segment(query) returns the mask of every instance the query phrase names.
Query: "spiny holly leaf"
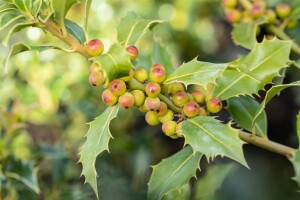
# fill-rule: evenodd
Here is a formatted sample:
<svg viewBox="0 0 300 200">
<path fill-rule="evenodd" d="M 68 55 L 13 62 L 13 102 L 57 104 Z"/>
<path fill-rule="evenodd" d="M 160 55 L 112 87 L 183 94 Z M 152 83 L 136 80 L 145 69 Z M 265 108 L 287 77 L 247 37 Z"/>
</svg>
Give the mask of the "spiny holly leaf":
<svg viewBox="0 0 300 200">
<path fill-rule="evenodd" d="M 67 32 L 71 35 L 73 35 L 71 36 L 79 42 L 79 43 L 84 44 L 84 43 L 86 40 L 84 32 L 82 28 L 78 24 L 67 19 L 65 19 L 65 24 Z"/>
<path fill-rule="evenodd" d="M 30 0 L 13 0 L 14 5 L 15 4 L 18 9 L 19 10 L 23 12 L 30 13 L 30 12 L 32 5 L 32 1 Z"/>
<path fill-rule="evenodd" d="M 162 199 L 163 200 L 186 200 L 190 199 L 191 193 L 189 184 L 186 184 L 184 185 L 178 189 L 173 190 L 167 193 Z"/>
<path fill-rule="evenodd" d="M 178 81 L 183 83 L 187 86 L 191 84 L 196 84 L 202 86 L 206 88 L 207 85 L 211 83 L 215 83 L 216 80 L 228 65 L 228 63 L 221 64 L 217 64 L 205 62 L 198 61 L 197 58 L 196 58 L 191 61 L 183 64 L 172 73 L 166 77 L 164 84 L 167 84 Z"/>
<path fill-rule="evenodd" d="M 275 38 L 272 40 L 265 40 L 261 43 L 257 44 L 254 48 L 248 55 L 241 59 L 236 61 L 236 67 L 232 67 L 225 70 L 223 74 L 217 80 L 217 84 L 213 91 L 214 96 L 221 98 L 223 100 L 236 96 L 243 95 L 250 95 L 256 93 L 260 90 L 264 88 L 265 84 L 271 83 L 274 77 L 279 75 L 279 70 L 287 66 L 287 62 L 289 62 L 289 56 L 291 49 L 291 41 L 282 41 Z"/>
<path fill-rule="evenodd" d="M 79 0 L 51 0 L 51 5 L 54 13 L 54 17 L 55 21 L 59 24 L 62 31 L 65 36 L 67 32 L 65 26 L 65 20 L 64 20 L 66 15 L 71 7 L 75 4 L 79 2 Z"/>
<path fill-rule="evenodd" d="M 164 21 L 158 20 L 147 20 L 143 19 L 137 15 L 133 12 L 128 12 L 126 16 L 121 19 L 118 28 L 117 26 L 117 31 L 118 35 L 117 36 L 118 42 L 122 44 L 123 46 L 134 45 L 142 36 L 147 30 L 147 29 L 151 29 L 156 25 L 163 22 Z"/>
<path fill-rule="evenodd" d="M 93 0 L 86 0 L 85 5 L 85 9 L 84 24 L 84 29 L 85 37 L 87 38 L 88 27 L 88 23 L 90 8 L 92 1 Z"/>
<path fill-rule="evenodd" d="M 229 123 L 228 124 L 224 124 L 212 117 L 204 116 L 197 116 L 199 117 L 192 118 L 184 122 L 182 126 L 182 132 L 185 139 L 185 143 L 191 145 L 194 151 L 203 153 L 208 159 L 213 158 L 219 155 L 221 156 L 225 156 L 237 161 L 247 167 L 248 167 L 244 157 L 242 148 L 243 142 L 239 139 L 238 134 L 238 130 L 231 127 Z"/>
<path fill-rule="evenodd" d="M 112 136 L 109 130 L 109 125 L 111 120 L 116 117 L 119 109 L 119 105 L 114 105 L 116 106 L 111 106 L 107 108 L 104 112 L 93 121 L 89 123 L 90 127 L 86 136 L 87 137 L 86 141 L 82 147 L 80 153 L 80 160 L 78 161 L 82 163 L 82 173 L 85 177 L 85 182 L 88 182 L 92 187 L 98 199 L 97 179 L 97 173 L 95 168 L 95 164 L 97 156 L 105 150 L 109 151 L 108 146 L 109 141 Z"/>
<path fill-rule="evenodd" d="M 166 70 L 166 74 L 169 74 L 174 71 L 174 69 L 172 61 L 172 57 L 168 50 L 166 46 L 163 45 L 160 41 L 156 40 L 157 41 L 154 41 L 153 47 L 152 60 L 152 64 L 154 64 L 158 63 L 163 64 Z"/>
<path fill-rule="evenodd" d="M 180 189 L 183 185 L 187 184 L 191 177 L 196 175 L 196 171 L 199 167 L 199 162 L 202 156 L 202 154 L 198 152 L 194 153 L 191 147 L 187 145 L 187 147 L 168 158 L 163 160 L 163 161 L 153 167 L 153 171 L 150 179 L 148 185 L 148 200 L 158 200 L 160 199 L 169 192 L 176 189 Z"/>
<path fill-rule="evenodd" d="M 260 113 L 255 123 L 253 123 L 256 112 L 260 105 L 255 99 L 248 96 L 242 96 L 238 97 L 234 97 L 227 100 L 227 108 L 231 115 L 233 119 L 237 122 L 240 127 L 251 132 L 256 134 L 264 138 L 267 138 L 267 120 L 266 113 L 263 111 Z"/>
<path fill-rule="evenodd" d="M 235 44 L 238 45 L 242 46 L 248 49 L 253 49 L 257 41 L 256 38 L 257 30 L 258 26 L 267 22 L 267 19 L 265 18 L 260 18 L 258 19 L 250 22 L 244 23 L 238 23 L 234 24 L 233 30 L 232 33 L 232 38 Z"/>
<path fill-rule="evenodd" d="M 4 13 L 2 17 L 1 16 L 0 27 L 0 31 L 4 30 L 6 28 L 11 25 L 16 23 L 25 22 L 25 19 L 26 17 L 18 12 L 19 11 L 14 10 L 9 12 Z"/>
<path fill-rule="evenodd" d="M 216 165 L 208 169 L 207 173 L 197 181 L 195 189 L 195 199 L 200 200 L 214 200 L 216 196 L 214 196 L 217 191 L 221 186 L 225 179 L 228 175 L 230 173 L 236 168 L 233 164 L 223 164 L 221 165 Z"/>
<path fill-rule="evenodd" d="M 105 71 L 107 78 L 107 82 L 108 84 L 111 80 L 129 75 L 129 71 L 134 67 L 130 61 L 130 57 L 128 53 L 126 52 L 124 47 L 117 43 L 117 44 L 112 45 L 108 52 L 107 53 L 100 56 L 94 57 L 94 61 L 98 63 L 101 68 Z"/>
<path fill-rule="evenodd" d="M 298 86 L 300 86 L 300 81 L 295 81 L 297 82 L 290 83 L 290 84 L 276 85 L 272 87 L 272 88 L 267 91 L 265 98 L 262 103 L 261 103 L 259 108 L 257 109 L 254 117 L 253 122 L 254 123 L 258 120 L 259 116 L 263 111 L 268 102 L 281 91 L 289 87 Z"/>
</svg>

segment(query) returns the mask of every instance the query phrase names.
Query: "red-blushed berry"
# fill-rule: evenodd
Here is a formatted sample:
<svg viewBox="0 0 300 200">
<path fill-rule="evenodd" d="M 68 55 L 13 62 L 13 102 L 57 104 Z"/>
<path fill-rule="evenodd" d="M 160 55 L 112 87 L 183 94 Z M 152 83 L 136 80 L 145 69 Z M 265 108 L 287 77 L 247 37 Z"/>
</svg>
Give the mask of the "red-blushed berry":
<svg viewBox="0 0 300 200">
<path fill-rule="evenodd" d="M 176 94 L 174 93 L 185 91 L 185 88 L 183 84 L 179 82 L 172 82 L 169 86 L 169 93 L 172 95 Z"/>
<path fill-rule="evenodd" d="M 126 49 L 127 52 L 130 56 L 130 60 L 133 61 L 136 59 L 139 53 L 137 48 L 135 46 L 131 45 L 129 46 L 127 46 Z"/>
<path fill-rule="evenodd" d="M 99 65 L 99 64 L 94 62 L 94 64 L 93 62 L 89 68 L 89 72 L 91 73 L 96 72 L 101 70 L 100 66 Z"/>
<path fill-rule="evenodd" d="M 208 116 L 208 114 L 206 110 L 204 110 L 206 109 L 200 106 L 199 115 L 200 116 Z"/>
<path fill-rule="evenodd" d="M 219 112 L 222 108 L 222 103 L 220 99 L 218 98 L 211 98 L 213 99 L 209 99 L 206 103 L 207 110 L 211 113 L 215 113 Z"/>
<path fill-rule="evenodd" d="M 118 98 L 118 102 L 120 106 L 121 107 L 126 109 L 132 107 L 134 105 L 135 101 L 134 96 L 130 93 L 128 92 L 126 92 Z"/>
<path fill-rule="evenodd" d="M 188 102 L 189 98 L 186 92 L 182 91 L 181 92 L 177 92 L 173 95 L 172 100 L 175 105 L 180 107 L 184 106 L 184 104 Z"/>
<path fill-rule="evenodd" d="M 152 111 L 157 111 L 155 110 L 159 109 L 161 101 L 160 100 L 158 97 L 146 97 L 145 101 L 144 102 L 144 106 L 147 110 Z"/>
<path fill-rule="evenodd" d="M 157 110 L 157 115 L 159 116 L 163 116 L 165 113 L 166 115 L 166 113 L 168 109 L 168 107 L 166 103 L 161 101 L 160 104 L 160 106 Z"/>
<path fill-rule="evenodd" d="M 147 81 L 148 77 L 148 75 L 147 71 L 143 68 L 137 68 L 134 72 L 134 73 L 133 77 L 138 81 L 141 83 L 145 83 L 143 82 Z"/>
<path fill-rule="evenodd" d="M 263 14 L 264 16 L 265 11 L 265 7 L 266 7 L 264 3 L 262 2 L 256 2 L 258 3 L 254 3 L 251 8 L 251 16 L 255 18 L 258 18 L 262 16 Z"/>
<path fill-rule="evenodd" d="M 150 97 L 156 97 L 160 94 L 161 90 L 161 88 L 159 84 L 154 82 L 150 82 L 146 84 L 145 89 L 146 94 Z"/>
<path fill-rule="evenodd" d="M 152 126 L 155 126 L 159 124 L 159 122 L 157 114 L 155 111 L 148 111 L 145 116 L 145 119 L 148 124 Z"/>
<path fill-rule="evenodd" d="M 229 9 L 225 11 L 225 15 L 226 19 L 229 23 L 237 23 L 241 21 L 242 17 L 241 12 L 239 10 L 235 9 Z"/>
<path fill-rule="evenodd" d="M 115 105 L 118 101 L 118 97 L 112 94 L 110 90 L 108 89 L 107 89 L 103 91 L 102 95 L 102 99 L 105 104 L 109 106 L 111 106 Z"/>
<path fill-rule="evenodd" d="M 113 95 L 114 94 L 116 96 L 120 96 L 124 94 L 125 93 L 127 88 L 126 89 L 126 85 L 124 81 L 120 79 L 116 79 L 114 80 L 109 84 L 109 88 Z"/>
<path fill-rule="evenodd" d="M 104 49 L 104 46 L 101 40 L 97 39 L 92 39 L 94 40 L 90 40 L 86 45 L 85 43 L 85 48 L 89 55 L 92 56 L 97 56 L 101 55 Z"/>
<path fill-rule="evenodd" d="M 193 92 L 192 90 L 192 95 L 194 98 L 194 100 L 195 102 L 203 104 L 205 101 L 205 96 L 203 92 L 199 90 L 194 90 Z"/>
<path fill-rule="evenodd" d="M 172 110 L 168 109 L 166 113 L 162 116 L 158 116 L 158 120 L 162 123 L 166 121 L 172 121 L 174 117 L 174 112 Z"/>
<path fill-rule="evenodd" d="M 135 102 L 135 106 L 140 106 L 144 104 L 145 98 L 145 93 L 143 91 L 139 90 L 134 90 L 130 92 L 134 97 Z"/>
<path fill-rule="evenodd" d="M 222 0 L 222 5 L 226 8 L 234 8 L 237 4 L 237 0 Z"/>
<path fill-rule="evenodd" d="M 275 14 L 274 10 L 270 9 L 269 8 L 266 12 L 267 19 L 269 23 L 275 23 L 277 19 L 276 16 L 276 12 Z"/>
<path fill-rule="evenodd" d="M 98 71 L 96 71 L 90 74 L 89 79 L 90 84 L 93 86 L 100 86 L 104 84 L 105 80 L 104 74 L 102 70 Z"/>
<path fill-rule="evenodd" d="M 284 19 L 290 15 L 291 13 L 291 8 L 289 4 L 285 3 L 281 3 L 277 4 L 277 5 L 275 9 L 276 13 L 277 14 L 279 18 Z"/>
<path fill-rule="evenodd" d="M 163 122 L 162 126 L 162 130 L 165 135 L 170 136 L 174 135 L 176 130 L 177 123 L 174 121 L 167 121 Z"/>
<path fill-rule="evenodd" d="M 194 117 L 198 115 L 200 111 L 200 107 L 199 104 L 193 101 L 189 101 L 191 102 L 186 102 L 188 103 L 184 104 L 183 108 L 183 112 L 186 116 L 190 118 Z"/>
<path fill-rule="evenodd" d="M 150 68 L 150 72 L 149 75 L 150 81 L 158 83 L 162 83 L 165 79 L 166 78 L 166 74 L 164 66 L 160 64 L 156 64 L 154 65 Z"/>
</svg>

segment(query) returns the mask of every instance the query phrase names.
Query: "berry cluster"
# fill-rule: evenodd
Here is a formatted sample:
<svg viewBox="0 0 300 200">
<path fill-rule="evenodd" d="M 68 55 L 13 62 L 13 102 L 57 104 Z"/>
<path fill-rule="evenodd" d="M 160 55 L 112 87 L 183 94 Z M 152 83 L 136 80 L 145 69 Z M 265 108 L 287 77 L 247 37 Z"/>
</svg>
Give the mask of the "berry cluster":
<svg viewBox="0 0 300 200">
<path fill-rule="evenodd" d="M 131 70 L 129 76 L 113 80 L 109 84 L 104 84 L 106 81 L 104 72 L 97 63 L 93 63 L 90 67 L 90 75 L 89 80 L 92 86 L 100 86 L 107 85 L 107 87 L 102 94 L 102 99 L 105 104 L 109 106 L 112 106 L 116 104 L 125 109 L 135 106 L 142 112 L 146 113 L 145 115 L 145 119 L 148 124 L 154 126 L 162 123 L 162 131 L 168 136 L 172 138 L 177 138 L 182 136 L 181 131 L 181 127 L 185 119 L 200 116 L 206 116 L 210 113 L 218 113 L 222 108 L 222 101 L 218 98 L 212 98 L 208 99 L 201 90 L 194 90 L 189 93 L 181 82 L 175 82 L 168 84 L 163 84 L 166 78 L 166 70 L 162 64 L 154 64 L 150 69 L 149 73 L 143 68 L 136 68 L 135 70 Z M 130 56 L 131 61 L 135 60 L 138 55 L 138 49 L 134 46 L 128 46 L 126 50 Z"/>
<path fill-rule="evenodd" d="M 268 23 L 276 24 L 281 25 L 279 24 L 285 23 L 286 27 L 288 28 L 292 28 L 296 26 L 297 22 L 297 21 L 292 19 L 288 19 L 291 13 L 291 8 L 289 4 L 285 3 L 281 3 L 277 4 L 275 8 L 267 8 L 266 3 L 264 0 L 252 0 L 250 10 L 248 7 L 248 9 L 242 6 L 244 5 L 239 4 L 238 0 L 222 0 L 222 4 L 226 18 L 229 23 L 235 23 L 244 22 L 246 23 L 264 16 L 268 19 Z"/>
</svg>

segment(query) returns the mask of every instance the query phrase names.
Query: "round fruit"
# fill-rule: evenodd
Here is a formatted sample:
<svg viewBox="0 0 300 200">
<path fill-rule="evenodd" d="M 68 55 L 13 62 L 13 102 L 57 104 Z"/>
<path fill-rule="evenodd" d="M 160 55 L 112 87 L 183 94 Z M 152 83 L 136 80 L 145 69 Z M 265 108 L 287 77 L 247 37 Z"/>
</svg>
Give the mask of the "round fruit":
<svg viewBox="0 0 300 200">
<path fill-rule="evenodd" d="M 266 13 L 267 18 L 269 23 L 275 23 L 276 21 L 276 14 L 272 9 L 268 9 Z"/>
<path fill-rule="evenodd" d="M 137 58 L 138 54 L 138 50 L 135 46 L 131 45 L 129 46 L 128 47 L 127 45 L 126 50 L 130 56 L 130 60 L 133 61 Z"/>
<path fill-rule="evenodd" d="M 181 107 L 187 102 L 188 102 L 189 98 L 187 94 L 188 93 L 181 91 L 183 92 L 177 92 L 173 95 L 172 100 L 175 105 Z"/>
<path fill-rule="evenodd" d="M 85 46 L 85 48 L 89 55 L 94 56 L 96 56 L 101 55 L 104 49 L 104 46 L 101 40 L 97 39 L 92 39 L 94 40 L 90 40 Z"/>
<path fill-rule="evenodd" d="M 289 29 L 292 29 L 296 27 L 297 25 L 297 20 L 291 20 L 287 23 L 286 27 Z"/>
<path fill-rule="evenodd" d="M 194 99 L 195 102 L 200 103 L 201 103 L 201 104 L 205 102 L 205 96 L 203 92 L 199 90 L 194 90 L 192 93 L 192 95 Z"/>
<path fill-rule="evenodd" d="M 110 90 L 108 89 L 107 89 L 103 91 L 102 95 L 102 99 L 105 104 L 109 106 L 115 105 L 118 101 L 118 97 L 112 94 Z"/>
<path fill-rule="evenodd" d="M 237 0 L 222 0 L 222 5 L 227 8 L 232 8 L 236 6 L 237 4 Z"/>
<path fill-rule="evenodd" d="M 103 85 L 104 81 L 105 83 L 105 78 L 102 70 L 100 71 L 96 71 L 90 74 L 89 79 L 90 84 L 94 86 L 99 86 Z"/>
<path fill-rule="evenodd" d="M 170 84 L 169 87 L 169 92 L 173 95 L 177 92 L 185 91 L 185 88 L 183 84 L 179 82 L 174 82 Z"/>
<path fill-rule="evenodd" d="M 160 100 L 158 97 L 147 97 L 144 102 L 144 105 L 147 110 L 152 111 L 159 109 L 161 101 Z"/>
<path fill-rule="evenodd" d="M 199 116 L 207 116 L 208 114 L 206 110 L 204 109 L 206 108 L 200 107 Z"/>
<path fill-rule="evenodd" d="M 168 136 L 174 135 L 176 130 L 177 123 L 174 121 L 165 121 L 162 125 L 162 131 Z"/>
<path fill-rule="evenodd" d="M 212 113 L 216 113 L 220 111 L 222 108 L 222 103 L 220 99 L 218 98 L 213 98 L 211 99 L 206 102 L 207 110 Z"/>
<path fill-rule="evenodd" d="M 132 107 L 134 105 L 135 101 L 134 97 L 131 93 L 127 92 L 126 93 L 120 96 L 118 100 L 118 102 L 121 107 L 126 109 Z"/>
<path fill-rule="evenodd" d="M 180 137 L 182 137 L 182 128 L 183 122 L 184 121 L 180 122 L 176 125 L 176 134 Z"/>
<path fill-rule="evenodd" d="M 134 72 L 134 73 L 133 77 L 138 81 L 141 83 L 143 83 L 148 79 L 148 75 L 147 71 L 143 68 L 137 68 Z"/>
<path fill-rule="evenodd" d="M 157 111 L 157 115 L 159 116 L 163 116 L 165 113 L 166 115 L 166 113 L 168 109 L 168 107 L 166 103 L 161 101 L 160 104 L 160 106 Z"/>
<path fill-rule="evenodd" d="M 159 124 L 159 122 L 157 114 L 155 111 L 148 111 L 145 116 L 145 119 L 148 124 L 154 126 Z"/>
<path fill-rule="evenodd" d="M 189 101 L 191 102 L 187 102 L 184 106 L 183 108 L 183 112 L 187 117 L 191 118 L 197 116 L 199 114 L 200 110 L 199 104 L 193 101 Z"/>
<path fill-rule="evenodd" d="M 240 11 L 235 9 L 230 9 L 225 11 L 226 19 L 229 23 L 238 23 L 241 19 L 242 16 L 241 15 Z"/>
<path fill-rule="evenodd" d="M 96 63 L 94 63 L 96 62 L 92 63 L 89 69 L 90 74 L 91 73 L 96 72 L 101 70 L 100 66 Z"/>
<path fill-rule="evenodd" d="M 131 91 L 131 93 L 134 97 L 135 102 L 135 106 L 140 106 L 144 104 L 145 98 L 145 93 L 143 91 L 139 90 L 135 90 Z"/>
<path fill-rule="evenodd" d="M 138 106 L 139 111 L 143 112 L 144 113 L 148 111 L 145 107 L 144 105 L 139 105 L 141 106 Z"/>
<path fill-rule="evenodd" d="M 156 64 L 154 65 L 150 68 L 150 72 L 149 75 L 150 81 L 158 83 L 162 83 L 165 79 L 166 78 L 166 74 L 164 66 L 160 64 Z"/>
<path fill-rule="evenodd" d="M 119 96 L 123 95 L 126 91 L 126 85 L 124 81 L 120 79 L 116 79 L 114 80 L 110 83 L 109 88 L 112 93 L 113 94 L 117 96 Z"/>
<path fill-rule="evenodd" d="M 145 89 L 146 94 L 150 97 L 156 97 L 160 94 L 161 90 L 161 88 L 159 84 L 154 82 L 149 82 L 151 83 L 146 84 Z"/>
<path fill-rule="evenodd" d="M 262 2 L 258 2 L 256 3 L 255 3 L 252 5 L 251 12 L 252 17 L 256 18 L 260 17 L 264 14 L 265 10 L 265 6 Z"/>
<path fill-rule="evenodd" d="M 279 3 L 276 7 L 275 9 L 278 16 L 283 19 L 289 16 L 291 12 L 291 8 L 289 4 L 285 3 Z"/>
<path fill-rule="evenodd" d="M 172 110 L 168 109 L 165 115 L 161 116 L 158 116 L 158 120 L 162 123 L 166 121 L 172 121 L 173 120 L 173 116 L 174 114 Z"/>
</svg>

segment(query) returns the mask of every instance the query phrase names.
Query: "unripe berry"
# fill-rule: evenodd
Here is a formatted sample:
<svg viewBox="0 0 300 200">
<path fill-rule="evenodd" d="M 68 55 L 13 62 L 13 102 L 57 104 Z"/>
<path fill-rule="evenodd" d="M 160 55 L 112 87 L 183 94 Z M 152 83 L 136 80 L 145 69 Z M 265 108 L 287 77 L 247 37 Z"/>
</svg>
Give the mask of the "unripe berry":
<svg viewBox="0 0 300 200">
<path fill-rule="evenodd" d="M 168 109 L 166 113 L 164 113 L 166 114 L 162 116 L 158 116 L 158 120 L 162 123 L 166 121 L 172 121 L 174 116 L 173 117 L 174 114 L 172 110 Z"/>
<path fill-rule="evenodd" d="M 148 111 L 145 116 L 145 119 L 148 124 L 154 126 L 159 124 L 159 122 L 157 114 L 155 111 Z"/>
<path fill-rule="evenodd" d="M 118 97 L 112 94 L 110 90 L 108 89 L 107 89 L 103 91 L 102 95 L 102 99 L 105 104 L 109 106 L 115 105 L 118 101 Z"/>
<path fill-rule="evenodd" d="M 91 73 L 96 72 L 101 70 L 100 65 L 99 67 L 98 63 L 94 63 L 96 62 L 92 63 L 89 69 L 90 74 Z"/>
<path fill-rule="evenodd" d="M 127 92 L 126 93 L 120 96 L 118 100 L 118 102 L 121 107 L 126 109 L 132 107 L 134 105 L 135 101 L 134 97 L 131 93 Z"/>
<path fill-rule="evenodd" d="M 268 9 L 266 13 L 267 19 L 269 23 L 275 23 L 276 21 L 276 14 L 272 9 Z"/>
<path fill-rule="evenodd" d="M 166 115 L 166 113 L 168 109 L 168 107 L 166 103 L 161 101 L 160 104 L 160 106 L 157 111 L 157 115 L 159 116 L 163 116 L 165 113 Z"/>
<path fill-rule="evenodd" d="M 129 75 L 124 77 L 121 77 L 120 79 L 126 82 L 130 81 L 133 76 L 134 72 L 132 68 L 129 72 Z"/>
<path fill-rule="evenodd" d="M 101 40 L 97 39 L 92 39 L 94 40 L 90 40 L 85 46 L 85 48 L 89 55 L 94 56 L 96 56 L 101 55 L 104 49 L 104 46 Z"/>
<path fill-rule="evenodd" d="M 137 68 L 134 72 L 134 73 L 133 77 L 138 81 L 141 83 L 143 83 L 148 79 L 148 75 L 147 71 L 143 68 Z"/>
<path fill-rule="evenodd" d="M 296 27 L 297 25 L 297 20 L 289 20 L 289 21 L 286 26 L 288 29 L 291 29 Z"/>
<path fill-rule="evenodd" d="M 147 97 L 145 100 L 144 105 L 147 110 L 152 111 L 159 109 L 161 101 L 160 100 L 158 97 Z"/>
<path fill-rule="evenodd" d="M 188 102 L 189 98 L 187 94 L 188 93 L 181 91 L 183 92 L 177 92 L 173 95 L 172 100 L 175 105 L 181 107 L 187 102 Z"/>
<path fill-rule="evenodd" d="M 241 12 L 238 10 L 234 9 L 230 9 L 225 11 L 226 19 L 229 23 L 236 23 L 240 22 L 242 15 L 241 17 Z"/>
<path fill-rule="evenodd" d="M 180 122 L 176 125 L 176 134 L 180 137 L 182 137 L 182 128 L 183 122 L 184 121 Z"/>
<path fill-rule="evenodd" d="M 193 98 L 194 96 L 194 100 L 195 102 L 203 104 L 205 101 L 205 96 L 203 92 L 199 90 L 194 90 L 192 93 Z"/>
<path fill-rule="evenodd" d="M 183 109 L 183 113 L 188 117 L 190 118 L 194 117 L 198 115 L 200 111 L 200 107 L 199 107 L 198 103 L 191 101 L 189 102 L 188 102 L 184 105 Z"/>
<path fill-rule="evenodd" d="M 150 72 L 149 75 L 150 81 L 158 83 L 162 83 L 165 79 L 166 78 L 166 74 L 164 66 L 160 64 L 156 64 L 154 65 L 150 68 Z"/>
<path fill-rule="evenodd" d="M 112 93 L 113 94 L 117 96 L 119 96 L 123 95 L 126 91 L 126 85 L 124 81 L 119 79 L 116 79 L 114 80 L 110 83 L 109 88 Z"/>
<path fill-rule="evenodd" d="M 170 94 L 174 95 L 176 92 L 186 91 L 185 90 L 185 88 L 183 84 L 179 82 L 172 82 L 169 86 L 169 90 Z"/>
<path fill-rule="evenodd" d="M 131 91 L 131 93 L 134 97 L 135 102 L 135 106 L 140 106 L 144 104 L 145 98 L 145 93 L 143 91 L 139 90 L 135 90 Z"/>
<path fill-rule="evenodd" d="M 216 113 L 220 111 L 222 108 L 222 103 L 220 99 L 218 98 L 213 98 L 209 100 L 206 103 L 207 110 L 212 113 Z"/>
<path fill-rule="evenodd" d="M 262 3 L 264 2 L 258 2 L 256 3 L 255 3 L 252 5 L 251 12 L 252 17 L 257 18 L 263 15 L 265 11 L 265 4 Z"/>
<path fill-rule="evenodd" d="M 137 58 L 138 54 L 138 50 L 135 46 L 131 45 L 129 46 L 128 47 L 127 45 L 126 50 L 130 56 L 130 60 L 133 61 Z"/>
<path fill-rule="evenodd" d="M 105 78 L 102 70 L 100 71 L 96 71 L 90 74 L 89 79 L 90 84 L 94 86 L 99 86 L 103 85 L 104 81 L 105 83 Z"/>
<path fill-rule="evenodd" d="M 275 9 L 278 16 L 283 19 L 289 16 L 291 12 L 291 8 L 289 4 L 285 3 L 279 3 L 276 7 Z"/>
<path fill-rule="evenodd" d="M 222 5 L 227 8 L 232 8 L 236 6 L 237 4 L 237 0 L 222 0 Z"/>
<path fill-rule="evenodd" d="M 144 112 L 142 113 L 146 113 L 148 111 L 145 107 L 144 104 L 139 106 L 138 107 L 139 111 Z"/>
<path fill-rule="evenodd" d="M 174 121 L 165 121 L 162 125 L 162 131 L 166 134 L 164 135 L 170 136 L 175 134 L 177 123 Z"/>
<path fill-rule="evenodd" d="M 199 116 L 207 116 L 208 114 L 206 110 L 204 109 L 206 108 L 200 107 Z"/>
<path fill-rule="evenodd" d="M 149 82 L 151 83 L 146 84 L 145 89 L 146 94 L 150 97 L 155 97 L 159 95 L 161 91 L 161 88 L 159 84 L 154 82 Z"/>
</svg>

